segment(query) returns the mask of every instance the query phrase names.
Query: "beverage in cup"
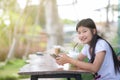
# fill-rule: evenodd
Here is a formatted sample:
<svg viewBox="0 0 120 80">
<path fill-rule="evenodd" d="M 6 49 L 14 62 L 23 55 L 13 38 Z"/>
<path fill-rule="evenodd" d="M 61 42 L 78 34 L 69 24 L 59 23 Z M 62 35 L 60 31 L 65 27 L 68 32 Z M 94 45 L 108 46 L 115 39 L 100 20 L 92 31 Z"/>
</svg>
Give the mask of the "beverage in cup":
<svg viewBox="0 0 120 80">
<path fill-rule="evenodd" d="M 57 56 L 60 52 L 60 46 L 56 46 L 54 47 L 55 53 Z"/>
</svg>

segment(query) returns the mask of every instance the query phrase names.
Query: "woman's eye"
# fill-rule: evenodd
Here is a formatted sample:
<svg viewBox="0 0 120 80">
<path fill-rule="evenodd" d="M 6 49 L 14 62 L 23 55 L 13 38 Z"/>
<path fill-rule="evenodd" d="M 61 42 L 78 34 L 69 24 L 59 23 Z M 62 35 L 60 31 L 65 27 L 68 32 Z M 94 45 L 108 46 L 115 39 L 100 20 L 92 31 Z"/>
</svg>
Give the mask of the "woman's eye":
<svg viewBox="0 0 120 80">
<path fill-rule="evenodd" d="M 86 31 L 86 30 L 82 32 L 84 33 L 88 31 Z"/>
</svg>

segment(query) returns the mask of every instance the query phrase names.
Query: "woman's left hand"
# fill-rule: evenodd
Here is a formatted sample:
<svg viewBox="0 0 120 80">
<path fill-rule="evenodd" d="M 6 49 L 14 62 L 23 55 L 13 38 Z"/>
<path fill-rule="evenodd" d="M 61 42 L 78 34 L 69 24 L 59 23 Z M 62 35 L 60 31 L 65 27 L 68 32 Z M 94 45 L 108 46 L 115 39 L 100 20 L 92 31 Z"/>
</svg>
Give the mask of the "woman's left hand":
<svg viewBox="0 0 120 80">
<path fill-rule="evenodd" d="M 69 63 L 69 62 L 71 58 L 65 54 L 63 53 L 64 54 L 59 54 L 59 57 L 56 58 L 56 62 L 60 65 L 65 65 L 63 64 Z"/>
</svg>

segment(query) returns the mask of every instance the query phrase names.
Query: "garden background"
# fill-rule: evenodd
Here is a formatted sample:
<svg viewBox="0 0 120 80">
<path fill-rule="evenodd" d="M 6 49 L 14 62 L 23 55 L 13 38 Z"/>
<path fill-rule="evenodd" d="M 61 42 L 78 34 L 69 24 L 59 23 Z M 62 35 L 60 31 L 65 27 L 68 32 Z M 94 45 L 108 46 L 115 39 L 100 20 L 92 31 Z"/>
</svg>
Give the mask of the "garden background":
<svg viewBox="0 0 120 80">
<path fill-rule="evenodd" d="M 60 45 L 60 46 L 72 48 L 75 43 L 73 39 L 72 39 L 76 33 L 75 30 L 75 26 L 79 20 L 83 19 L 84 18 L 92 18 L 95 22 L 97 26 L 100 35 L 109 41 L 112 45 L 113 46 L 116 53 L 120 52 L 120 22 L 120 0 L 99 0 L 101 1 L 95 0 L 83 0 L 85 1 L 79 0 L 8 0 L 0 0 L 0 80 L 20 80 L 25 78 L 29 78 L 29 76 L 21 76 L 17 74 L 20 68 L 25 64 L 27 64 L 25 62 L 28 58 L 29 54 L 33 54 L 37 52 L 43 52 L 47 50 L 52 48 L 55 45 Z M 90 79 L 91 75 L 83 75 L 83 79 Z M 73 35 L 73 37 L 70 36 Z"/>
</svg>

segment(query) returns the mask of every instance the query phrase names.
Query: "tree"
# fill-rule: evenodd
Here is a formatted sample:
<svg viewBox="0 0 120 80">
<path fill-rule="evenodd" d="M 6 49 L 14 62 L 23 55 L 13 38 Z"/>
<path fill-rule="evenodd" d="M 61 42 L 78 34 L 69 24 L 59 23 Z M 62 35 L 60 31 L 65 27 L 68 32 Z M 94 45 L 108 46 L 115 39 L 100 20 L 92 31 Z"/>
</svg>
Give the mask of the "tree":
<svg viewBox="0 0 120 80">
<path fill-rule="evenodd" d="M 108 5 L 106 7 L 106 26 L 109 30 L 109 20 L 108 16 L 110 5 L 110 0 L 108 0 Z"/>
<path fill-rule="evenodd" d="M 118 0 L 119 4 L 118 5 L 118 15 L 119 13 L 118 20 L 118 33 L 117 31 L 118 35 L 118 42 L 119 48 L 118 49 L 120 53 L 120 30 L 119 32 L 120 28 L 120 0 Z"/>
<path fill-rule="evenodd" d="M 19 22 L 20 22 L 22 15 L 23 17 L 24 11 L 21 11 L 20 17 L 19 17 L 14 26 L 14 30 L 12 42 L 9 52 L 5 61 L 6 64 L 13 56 L 14 52 L 14 51 L 17 45 L 19 39 L 18 35 L 21 33 L 17 34 L 18 28 L 17 27 Z M 27 2 L 26 7 L 27 7 L 29 2 L 31 1 L 27 0 Z M 23 29 L 22 27 L 21 29 Z"/>
<path fill-rule="evenodd" d="M 54 46 L 55 45 L 63 45 L 63 27 L 61 23 L 60 22 L 60 18 L 59 20 L 57 5 L 56 0 L 45 0 L 45 12 L 46 20 L 45 18 L 46 22 L 46 32 L 47 32 L 49 37 L 48 40 L 48 48 L 47 46 L 48 49 Z"/>
</svg>

